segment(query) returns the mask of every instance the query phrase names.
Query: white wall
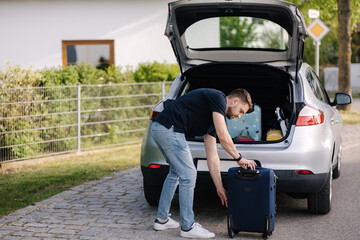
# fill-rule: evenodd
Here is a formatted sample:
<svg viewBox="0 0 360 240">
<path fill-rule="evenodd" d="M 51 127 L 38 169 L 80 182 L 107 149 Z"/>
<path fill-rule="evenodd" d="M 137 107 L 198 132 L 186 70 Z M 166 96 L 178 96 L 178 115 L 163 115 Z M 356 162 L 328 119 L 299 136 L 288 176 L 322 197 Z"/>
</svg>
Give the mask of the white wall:
<svg viewBox="0 0 360 240">
<path fill-rule="evenodd" d="M 326 67 L 324 70 L 325 86 L 326 90 L 333 92 L 339 91 L 338 90 L 338 67 Z M 360 93 L 360 64 L 351 64 L 351 80 L 352 92 L 355 93 Z"/>
<path fill-rule="evenodd" d="M 1 31 L 0 44 L 0 69 L 9 61 L 12 65 L 19 64 L 25 67 L 33 65 L 35 69 L 47 66 L 57 66 L 62 64 L 62 55 L 61 40 L 82 40 L 115 39 L 115 65 L 125 66 L 129 65 L 136 66 L 139 62 L 152 61 L 167 61 L 172 64 L 176 62 L 170 43 L 164 35 L 167 16 L 167 0 L 48 0 L 0 0 L 0 27 Z"/>
</svg>

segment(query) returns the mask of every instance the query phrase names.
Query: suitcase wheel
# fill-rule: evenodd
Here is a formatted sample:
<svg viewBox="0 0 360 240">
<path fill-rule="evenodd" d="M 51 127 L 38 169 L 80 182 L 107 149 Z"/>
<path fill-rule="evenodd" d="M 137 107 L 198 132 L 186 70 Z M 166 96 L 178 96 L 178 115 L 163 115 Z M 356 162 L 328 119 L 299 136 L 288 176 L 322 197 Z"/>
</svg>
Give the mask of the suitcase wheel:
<svg viewBox="0 0 360 240">
<path fill-rule="evenodd" d="M 228 234 L 230 238 L 233 238 L 235 234 L 236 234 L 240 231 L 236 231 L 238 230 L 232 228 L 233 224 L 232 223 L 232 216 L 231 218 L 228 214 L 227 220 L 228 230 Z"/>
<path fill-rule="evenodd" d="M 227 220 L 228 234 L 230 238 L 233 238 L 235 233 L 234 232 L 231 226 L 232 226 L 232 224 L 230 216 L 228 214 Z"/>
<path fill-rule="evenodd" d="M 263 232 L 262 237 L 263 239 L 266 240 L 268 237 L 268 235 L 264 233 Z"/>
<path fill-rule="evenodd" d="M 266 230 L 265 231 L 262 235 L 263 240 L 264 239 L 267 239 L 269 235 L 270 237 L 272 234 L 271 228 L 272 230 L 271 224 L 271 220 L 270 220 L 271 218 L 269 217 L 267 218 L 266 218 L 265 222 L 265 226 Z"/>
</svg>

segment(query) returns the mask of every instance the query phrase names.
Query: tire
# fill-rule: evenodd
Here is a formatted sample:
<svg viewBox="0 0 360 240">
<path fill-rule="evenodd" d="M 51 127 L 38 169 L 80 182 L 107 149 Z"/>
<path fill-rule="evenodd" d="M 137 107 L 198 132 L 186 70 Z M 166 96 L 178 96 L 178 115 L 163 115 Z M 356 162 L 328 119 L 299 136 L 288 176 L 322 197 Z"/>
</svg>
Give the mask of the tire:
<svg viewBox="0 0 360 240">
<path fill-rule="evenodd" d="M 162 186 L 155 185 L 151 185 L 147 183 L 145 181 L 143 182 L 144 192 L 145 198 L 147 202 L 148 202 L 150 206 L 158 206 L 162 189 Z"/>
<path fill-rule="evenodd" d="M 308 197 L 308 210 L 310 213 L 319 214 L 327 214 L 331 209 L 332 188 L 332 172 L 334 171 L 330 171 L 330 173 L 326 182 L 324 186 L 319 192 L 315 193 L 310 193 Z"/>
<path fill-rule="evenodd" d="M 340 175 L 341 165 L 341 161 L 342 149 L 341 144 L 340 146 L 337 157 L 337 164 L 334 170 L 333 171 L 333 179 L 337 179 Z"/>
</svg>

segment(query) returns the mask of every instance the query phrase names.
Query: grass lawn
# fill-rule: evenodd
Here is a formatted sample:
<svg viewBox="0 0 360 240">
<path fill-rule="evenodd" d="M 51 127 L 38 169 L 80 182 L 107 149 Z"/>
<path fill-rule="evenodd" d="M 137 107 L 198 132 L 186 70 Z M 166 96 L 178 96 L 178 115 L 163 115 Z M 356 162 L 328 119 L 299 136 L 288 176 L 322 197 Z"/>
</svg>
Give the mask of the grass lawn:
<svg viewBox="0 0 360 240">
<path fill-rule="evenodd" d="M 356 111 L 343 111 L 341 110 L 339 111 L 342 117 L 344 125 L 345 124 L 360 124 L 360 112 Z"/>
<path fill-rule="evenodd" d="M 106 176 L 110 175 L 114 172 L 125 170 L 140 165 L 140 146 L 138 145 L 124 147 L 91 152 L 85 152 L 78 155 L 74 154 L 49 158 L 35 162 L 31 160 L 20 162 L 22 163 L 7 164 L 10 166 L 0 174 L 0 217 L 18 209 L 22 208 L 48 198 L 54 195 L 77 185 Z"/>
</svg>

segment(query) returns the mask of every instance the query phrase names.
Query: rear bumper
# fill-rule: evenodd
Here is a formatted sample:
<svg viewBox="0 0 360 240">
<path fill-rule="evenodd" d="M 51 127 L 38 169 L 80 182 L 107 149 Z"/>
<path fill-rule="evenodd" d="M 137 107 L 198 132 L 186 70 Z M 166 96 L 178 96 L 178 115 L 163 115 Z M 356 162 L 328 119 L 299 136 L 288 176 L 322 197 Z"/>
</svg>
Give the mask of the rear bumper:
<svg viewBox="0 0 360 240">
<path fill-rule="evenodd" d="M 321 125 L 306 127 L 294 127 L 287 141 L 269 144 L 237 144 L 236 147 L 247 159 L 258 159 L 261 163 L 261 167 L 273 168 L 278 178 L 277 187 L 277 192 L 296 193 L 306 193 L 319 192 L 325 184 L 331 167 L 332 152 L 332 143 L 330 133 Z M 144 181 L 149 184 L 161 186 L 168 172 L 168 167 L 161 153 L 147 130 L 145 134 L 143 145 L 142 144 L 141 162 Z M 188 142 L 196 167 L 197 165 L 197 159 L 206 159 L 206 155 L 203 142 Z M 202 180 L 206 180 L 209 185 L 213 185 L 209 172 L 198 168 L 198 185 L 201 185 Z M 218 143 L 218 152 L 221 160 L 228 160 L 229 156 Z M 310 170 L 315 174 L 309 175 L 299 175 L 294 170 Z M 225 183 L 226 181 L 227 169 L 238 165 L 233 162 L 234 166 L 227 166 L 221 171 Z M 149 164 L 157 164 L 164 165 L 159 169 L 148 169 Z M 314 136 L 323 136 L 320 140 Z"/>
<path fill-rule="evenodd" d="M 319 192 L 324 186 L 328 177 L 327 173 L 316 174 L 310 175 L 298 175 L 295 171 L 291 170 L 274 170 L 275 174 L 277 178 L 276 183 L 276 188 L 277 192 L 292 193 L 312 193 Z M 209 172 L 198 172 L 197 185 L 201 187 L 206 186 L 214 186 L 213 185 Z M 226 188 L 227 185 L 227 173 L 221 173 L 222 177 L 223 183 Z"/>
<path fill-rule="evenodd" d="M 274 170 L 275 174 L 277 177 L 277 183 L 276 187 L 278 192 L 293 193 L 310 193 L 319 192 L 324 186 L 328 177 L 328 173 L 324 173 L 308 175 L 301 175 L 292 170 Z M 142 166 L 141 169 L 143 175 L 144 181 L 151 185 L 156 186 L 162 186 L 163 183 L 169 171 L 169 166 L 163 165 L 160 168 L 154 169 Z M 197 186 L 207 186 L 209 187 L 213 185 L 209 172 L 198 172 Z M 227 186 L 227 173 L 221 173 L 224 186 Z"/>
<path fill-rule="evenodd" d="M 324 186 L 328 177 L 328 173 L 323 173 L 308 175 L 301 175 L 292 170 L 273 170 L 278 178 L 277 181 L 277 192 L 296 193 L 306 193 L 319 192 Z"/>
<path fill-rule="evenodd" d="M 146 181 L 147 184 L 155 186 L 162 186 L 165 179 L 169 171 L 169 166 L 165 165 L 161 165 L 161 167 L 156 169 L 147 167 L 141 166 L 142 176 L 143 174 L 143 180 Z"/>
</svg>

